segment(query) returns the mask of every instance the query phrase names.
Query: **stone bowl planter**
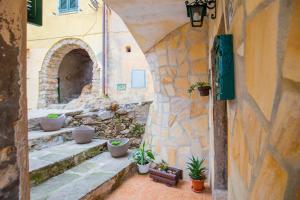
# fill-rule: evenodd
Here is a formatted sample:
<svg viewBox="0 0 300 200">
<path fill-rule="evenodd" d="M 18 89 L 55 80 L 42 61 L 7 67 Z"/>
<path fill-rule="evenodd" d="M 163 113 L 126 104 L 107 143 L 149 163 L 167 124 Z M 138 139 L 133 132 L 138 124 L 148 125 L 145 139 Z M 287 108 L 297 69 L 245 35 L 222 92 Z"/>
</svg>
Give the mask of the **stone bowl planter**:
<svg viewBox="0 0 300 200">
<path fill-rule="evenodd" d="M 43 130 L 46 131 L 56 131 L 62 128 L 63 125 L 66 118 L 64 114 L 62 114 L 57 118 L 53 119 L 47 118 L 49 117 L 44 117 L 40 119 L 40 124 Z"/>
<path fill-rule="evenodd" d="M 119 138 L 117 139 L 113 139 L 109 140 L 107 144 L 109 152 L 110 152 L 112 157 L 121 157 L 127 155 L 128 150 L 129 146 L 129 139 L 127 138 Z M 116 141 L 120 143 L 121 144 L 115 145 L 112 144 Z"/>
<path fill-rule="evenodd" d="M 167 185 L 168 186 L 176 186 L 179 181 L 179 180 L 183 178 L 183 171 L 180 169 L 173 167 L 167 167 L 169 168 L 165 171 L 160 170 L 156 168 L 151 168 L 149 169 L 150 173 L 150 179 L 151 177 L 154 181 L 163 183 Z"/>
<path fill-rule="evenodd" d="M 93 137 L 94 137 L 95 131 L 95 129 L 89 126 L 83 126 L 83 125 L 76 128 L 72 131 L 72 137 L 78 145 L 79 144 L 84 144 L 89 143 L 91 142 Z"/>
</svg>

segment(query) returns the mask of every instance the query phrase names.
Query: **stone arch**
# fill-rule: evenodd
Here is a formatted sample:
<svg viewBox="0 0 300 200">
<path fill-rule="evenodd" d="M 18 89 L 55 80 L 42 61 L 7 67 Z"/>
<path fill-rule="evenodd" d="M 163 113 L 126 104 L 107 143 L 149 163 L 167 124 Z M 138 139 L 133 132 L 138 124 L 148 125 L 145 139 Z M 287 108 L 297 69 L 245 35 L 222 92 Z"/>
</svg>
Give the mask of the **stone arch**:
<svg viewBox="0 0 300 200">
<path fill-rule="evenodd" d="M 100 68 L 98 67 L 98 63 L 94 52 L 88 44 L 83 41 L 79 39 L 69 38 L 71 39 L 64 39 L 59 41 L 50 48 L 45 57 L 42 66 L 41 70 L 39 73 L 39 92 L 38 107 L 41 108 L 46 107 L 51 104 L 55 104 L 58 103 L 58 90 L 57 92 L 58 84 L 58 74 L 60 65 L 64 57 L 70 52 L 77 49 L 82 49 L 86 51 L 91 59 L 93 63 L 92 91 L 92 93 L 100 92 L 99 91 L 101 87 L 100 82 Z"/>
</svg>

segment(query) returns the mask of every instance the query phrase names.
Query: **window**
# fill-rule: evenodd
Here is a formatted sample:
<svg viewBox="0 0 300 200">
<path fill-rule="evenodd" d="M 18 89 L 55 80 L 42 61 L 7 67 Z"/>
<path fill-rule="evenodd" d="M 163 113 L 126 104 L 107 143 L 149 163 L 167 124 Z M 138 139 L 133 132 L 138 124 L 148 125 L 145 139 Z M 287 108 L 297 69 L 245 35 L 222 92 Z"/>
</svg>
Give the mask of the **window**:
<svg viewBox="0 0 300 200">
<path fill-rule="evenodd" d="M 59 12 L 61 13 L 74 12 L 78 11 L 78 0 L 59 0 Z"/>
<path fill-rule="evenodd" d="M 145 70 L 132 70 L 131 77 L 131 87 L 134 88 L 145 88 L 146 86 L 146 77 Z"/>
<path fill-rule="evenodd" d="M 129 52 L 127 53 L 131 52 L 131 47 L 130 46 L 126 46 L 126 52 Z"/>
</svg>

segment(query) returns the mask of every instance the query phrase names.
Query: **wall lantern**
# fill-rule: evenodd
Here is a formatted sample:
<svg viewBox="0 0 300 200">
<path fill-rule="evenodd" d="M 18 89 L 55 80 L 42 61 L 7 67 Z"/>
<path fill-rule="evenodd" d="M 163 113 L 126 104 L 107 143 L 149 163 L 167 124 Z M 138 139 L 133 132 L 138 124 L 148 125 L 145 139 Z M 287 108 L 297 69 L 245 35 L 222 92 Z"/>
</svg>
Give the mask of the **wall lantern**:
<svg viewBox="0 0 300 200">
<path fill-rule="evenodd" d="M 187 10 L 187 15 L 190 19 L 193 28 L 194 27 L 202 27 L 203 23 L 204 17 L 207 16 L 208 9 L 214 9 L 214 11 L 211 15 L 211 19 L 215 19 L 216 17 L 216 0 L 196 0 L 190 4 L 189 1 L 185 1 L 186 6 Z"/>
</svg>

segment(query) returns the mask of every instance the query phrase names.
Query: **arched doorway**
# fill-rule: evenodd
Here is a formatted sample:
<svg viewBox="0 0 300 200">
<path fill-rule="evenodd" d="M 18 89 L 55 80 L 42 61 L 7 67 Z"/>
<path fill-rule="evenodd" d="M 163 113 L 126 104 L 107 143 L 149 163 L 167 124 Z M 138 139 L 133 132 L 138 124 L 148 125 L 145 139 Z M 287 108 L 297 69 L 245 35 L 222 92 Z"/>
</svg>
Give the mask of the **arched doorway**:
<svg viewBox="0 0 300 200">
<path fill-rule="evenodd" d="M 98 66 L 96 57 L 92 49 L 83 41 L 79 39 L 65 39 L 56 43 L 48 52 L 45 57 L 39 76 L 39 92 L 38 107 L 43 108 L 53 104 L 66 103 L 80 95 L 83 86 L 92 83 L 92 93 L 100 92 L 101 87 L 100 80 L 100 69 Z"/>
<path fill-rule="evenodd" d="M 92 83 L 93 69 L 93 62 L 90 57 L 88 53 L 83 49 L 74 49 L 65 55 L 60 65 L 58 73 L 58 103 L 67 103 L 72 100 L 79 97 L 84 86 Z"/>
</svg>

